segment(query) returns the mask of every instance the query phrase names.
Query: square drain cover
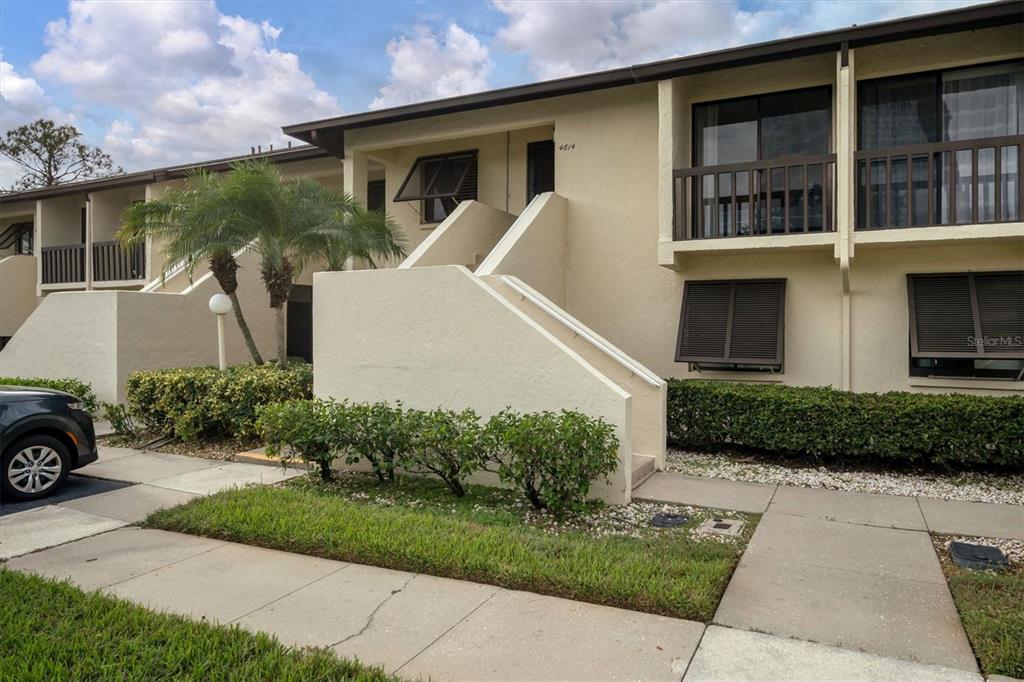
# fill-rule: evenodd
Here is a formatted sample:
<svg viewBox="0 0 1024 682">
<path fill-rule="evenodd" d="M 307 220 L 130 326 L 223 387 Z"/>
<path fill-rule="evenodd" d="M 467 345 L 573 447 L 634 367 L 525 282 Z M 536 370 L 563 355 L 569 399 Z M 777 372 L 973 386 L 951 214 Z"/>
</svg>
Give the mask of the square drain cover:
<svg viewBox="0 0 1024 682">
<path fill-rule="evenodd" d="M 957 566 L 979 570 L 1005 570 L 1009 568 L 1009 561 L 1003 552 L 998 547 L 960 542 L 952 542 L 949 549 L 951 557 Z"/>
<path fill-rule="evenodd" d="M 742 530 L 744 525 L 743 521 L 735 519 L 717 518 L 712 518 L 704 521 L 698 528 L 698 533 L 710 533 L 731 536 L 738 536 Z"/>
</svg>

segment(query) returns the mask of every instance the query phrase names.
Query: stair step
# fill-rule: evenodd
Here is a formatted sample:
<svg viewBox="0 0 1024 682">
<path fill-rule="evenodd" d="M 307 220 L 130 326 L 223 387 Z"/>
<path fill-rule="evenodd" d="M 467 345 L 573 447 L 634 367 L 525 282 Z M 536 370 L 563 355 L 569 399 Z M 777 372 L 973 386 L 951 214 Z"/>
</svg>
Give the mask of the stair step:
<svg viewBox="0 0 1024 682">
<path fill-rule="evenodd" d="M 638 487 L 649 477 L 655 473 L 655 457 L 650 455 L 632 454 L 632 476 L 631 483 L 634 490 Z"/>
</svg>

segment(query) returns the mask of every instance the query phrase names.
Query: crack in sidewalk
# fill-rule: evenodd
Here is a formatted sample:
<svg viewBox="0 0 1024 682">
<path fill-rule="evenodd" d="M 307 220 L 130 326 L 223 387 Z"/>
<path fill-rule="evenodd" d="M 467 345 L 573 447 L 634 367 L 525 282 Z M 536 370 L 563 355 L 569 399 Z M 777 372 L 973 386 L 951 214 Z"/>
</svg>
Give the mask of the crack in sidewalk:
<svg viewBox="0 0 1024 682">
<path fill-rule="evenodd" d="M 394 597 L 405 590 L 412 580 L 416 579 L 416 574 L 413 574 L 397 589 L 391 591 L 391 593 L 380 602 L 369 615 L 366 621 L 360 630 L 328 646 L 332 648 L 340 645 L 365 633 L 370 627 L 379 611 Z"/>
</svg>

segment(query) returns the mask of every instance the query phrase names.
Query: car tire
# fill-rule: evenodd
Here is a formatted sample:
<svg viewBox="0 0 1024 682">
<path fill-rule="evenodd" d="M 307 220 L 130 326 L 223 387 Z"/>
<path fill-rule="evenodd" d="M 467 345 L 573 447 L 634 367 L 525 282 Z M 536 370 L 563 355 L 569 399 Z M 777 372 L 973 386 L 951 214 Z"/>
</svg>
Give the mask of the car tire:
<svg viewBox="0 0 1024 682">
<path fill-rule="evenodd" d="M 69 474 L 71 459 L 67 447 L 56 438 L 41 433 L 21 437 L 5 450 L 0 460 L 2 467 L 0 474 L 0 490 L 3 500 L 12 502 L 36 500 L 53 494 L 62 486 Z"/>
</svg>

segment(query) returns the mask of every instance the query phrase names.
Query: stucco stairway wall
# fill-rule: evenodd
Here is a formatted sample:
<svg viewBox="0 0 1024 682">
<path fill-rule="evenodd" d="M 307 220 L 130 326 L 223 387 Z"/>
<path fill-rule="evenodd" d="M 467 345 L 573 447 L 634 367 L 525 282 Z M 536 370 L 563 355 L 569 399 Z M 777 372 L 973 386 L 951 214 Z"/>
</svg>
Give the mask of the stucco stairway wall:
<svg viewBox="0 0 1024 682">
<path fill-rule="evenodd" d="M 515 216 L 478 201 L 463 201 L 456 208 L 425 240 L 420 243 L 398 267 L 402 269 L 444 265 L 461 265 L 473 267 L 491 251 L 513 223 Z"/>
<path fill-rule="evenodd" d="M 0 375 L 53 378 L 74 377 L 90 383 L 100 400 L 118 402 L 124 400 L 124 384 L 130 371 L 218 364 L 216 318 L 208 309 L 208 298 L 221 290 L 212 276 L 206 275 L 181 294 L 132 291 L 61 292 L 48 295 L 0 354 Z M 239 300 L 261 353 L 267 358 L 274 348 L 273 317 L 261 282 L 255 257 L 247 254 L 240 257 Z M 233 316 L 226 319 L 228 362 L 234 364 L 251 360 Z"/>
<path fill-rule="evenodd" d="M 0 258 L 0 337 L 11 337 L 37 307 L 36 279 L 37 271 L 36 257 L 27 255 L 15 255 Z"/>
<path fill-rule="evenodd" d="M 666 455 L 667 435 L 666 409 L 667 405 L 667 383 L 640 363 L 629 356 L 521 280 L 510 275 L 483 277 L 483 281 L 538 324 L 631 396 L 631 436 L 634 454 L 654 456 L 656 469 L 664 468 Z"/>
<path fill-rule="evenodd" d="M 516 276 L 559 306 L 564 307 L 566 300 L 566 282 L 567 238 L 566 233 L 567 199 L 549 191 L 534 198 L 476 270 L 476 275 L 483 276 L 504 274 Z"/>
<path fill-rule="evenodd" d="M 324 398 L 347 399 L 358 402 L 399 401 L 412 408 L 472 408 L 485 418 L 507 407 L 523 411 L 575 409 L 613 424 L 620 440 L 620 466 L 609 484 L 597 483 L 593 495 L 621 504 L 630 500 L 631 440 L 631 396 L 467 270 L 455 265 L 423 268 L 318 273 L 314 275 L 314 333 L 315 395 Z"/>
</svg>

